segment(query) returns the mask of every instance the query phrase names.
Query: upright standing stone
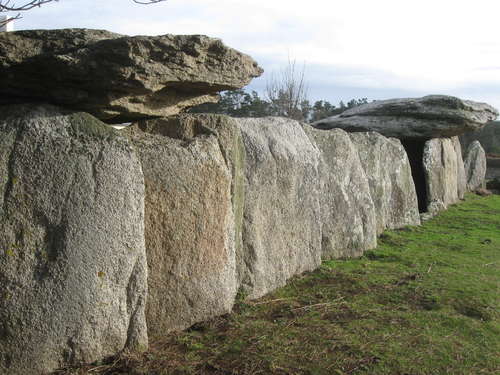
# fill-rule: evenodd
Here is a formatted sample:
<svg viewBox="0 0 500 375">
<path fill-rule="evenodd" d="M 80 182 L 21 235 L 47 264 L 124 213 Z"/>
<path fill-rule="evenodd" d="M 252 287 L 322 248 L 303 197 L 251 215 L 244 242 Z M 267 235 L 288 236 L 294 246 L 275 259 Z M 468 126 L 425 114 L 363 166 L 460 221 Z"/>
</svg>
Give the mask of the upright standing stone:
<svg viewBox="0 0 500 375">
<path fill-rule="evenodd" d="M 246 153 L 245 170 L 245 198 L 243 232 L 243 256 L 240 275 L 242 287 L 249 298 L 257 298 L 285 284 L 290 277 L 317 268 L 321 262 L 321 226 L 319 178 L 320 151 L 310 142 L 300 123 L 289 119 L 279 118 L 237 119 L 241 132 Z"/>
<path fill-rule="evenodd" d="M 457 157 L 453 143 L 450 138 L 435 138 L 426 142 L 424 147 L 423 162 L 426 180 L 427 188 L 428 211 L 435 211 L 445 208 L 458 201 L 457 166 Z"/>
<path fill-rule="evenodd" d="M 195 134 L 203 130 L 216 136 L 221 151 L 225 161 L 232 175 L 231 184 L 231 195 L 234 217 L 234 232 L 237 272 L 237 279 L 241 280 L 244 267 L 240 266 L 244 263 L 243 245 L 242 244 L 243 213 L 245 201 L 245 163 L 246 155 L 243 143 L 241 132 L 235 119 L 225 115 L 205 114 L 183 114 L 176 118 L 172 118 L 169 122 L 168 128 L 175 132 L 177 137 L 183 139 L 191 138 Z M 162 124 L 162 129 L 166 129 L 165 124 Z"/>
<path fill-rule="evenodd" d="M 467 188 L 469 191 L 473 191 L 479 188 L 485 188 L 485 178 L 487 165 L 485 152 L 481 145 L 479 141 L 476 140 L 471 143 L 467 149 L 466 153 L 465 166 L 465 170 L 467 181 Z"/>
<path fill-rule="evenodd" d="M 305 128 L 312 141 L 319 149 L 321 153 L 320 174 L 316 187 L 320 192 L 321 213 L 322 245 L 322 259 L 360 257 L 365 250 L 376 247 L 377 226 L 376 221 L 376 211 L 370 193 L 369 183 L 359 158 L 358 151 L 347 133 L 341 129 L 319 130 L 306 125 Z"/>
<path fill-rule="evenodd" d="M 186 118 L 158 119 L 143 122 L 128 131 L 140 157 L 145 180 L 145 208 L 146 248 L 149 271 L 149 293 L 146 313 L 149 337 L 157 338 L 170 331 L 184 329 L 194 324 L 231 311 L 237 291 L 235 256 L 235 225 L 231 195 L 232 177 L 231 168 L 226 162 L 215 133 L 200 121 L 194 124 L 191 117 Z"/>
<path fill-rule="evenodd" d="M 465 169 L 464 163 L 462 155 L 462 151 L 461 144 L 459 138 L 456 136 L 451 138 L 454 146 L 455 151 L 457 158 L 457 193 L 459 199 L 464 199 L 465 193 L 467 189 L 467 185 Z"/>
<path fill-rule="evenodd" d="M 144 311 L 147 291 L 147 273 L 144 243 L 144 185 L 140 164 L 128 140 L 88 114 L 64 112 L 49 106 L 14 106 L 1 108 L 0 118 L 0 374 L 45 374 L 68 364 L 91 363 L 116 354 L 124 349 L 144 348 L 148 345 Z"/>
<path fill-rule="evenodd" d="M 375 132 L 368 133 L 351 133 L 350 137 L 356 147 L 369 184 L 371 196 L 374 203 L 377 220 L 377 235 L 388 229 L 401 228 L 410 225 L 420 225 L 420 219 L 416 192 L 409 161 L 404 148 L 400 141 L 394 138 L 387 138 Z"/>
</svg>

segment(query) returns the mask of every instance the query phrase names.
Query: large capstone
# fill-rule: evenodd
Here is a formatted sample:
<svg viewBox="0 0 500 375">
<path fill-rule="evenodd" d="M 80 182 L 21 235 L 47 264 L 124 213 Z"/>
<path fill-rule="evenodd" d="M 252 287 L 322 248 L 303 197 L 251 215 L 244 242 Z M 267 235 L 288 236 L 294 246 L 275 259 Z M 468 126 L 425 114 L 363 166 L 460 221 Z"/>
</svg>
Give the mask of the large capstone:
<svg viewBox="0 0 500 375">
<path fill-rule="evenodd" d="M 420 98 L 394 99 L 377 101 L 350 109 L 338 115 L 318 121 L 313 124 L 316 128 L 325 129 L 340 128 L 350 132 L 362 132 L 375 131 L 387 137 L 393 137 L 403 139 L 428 139 L 442 137 L 451 137 L 482 128 L 486 123 L 495 119 L 499 114 L 497 110 L 488 104 L 459 99 L 455 97 L 439 95 L 433 95 Z"/>
<path fill-rule="evenodd" d="M 149 292 L 146 313 L 149 337 L 157 338 L 169 331 L 184 329 L 194 324 L 231 311 L 237 292 L 235 253 L 235 223 L 232 198 L 232 164 L 225 158 L 232 156 L 233 138 L 225 132 L 220 138 L 210 126 L 230 127 L 231 118 L 213 115 L 209 116 L 190 116 L 144 121 L 127 130 L 140 157 L 145 181 L 145 224 L 146 248 L 149 271 Z M 224 143 L 224 153 L 218 142 Z M 225 144 L 222 136 L 227 135 Z"/>
<path fill-rule="evenodd" d="M 126 36 L 101 30 L 75 29 L 56 30 L 34 30 L 0 33 L 0 104 L 32 102 L 46 102 L 91 113 L 98 118 L 109 123 L 121 123 L 143 118 L 173 115 L 188 107 L 218 100 L 217 92 L 241 88 L 263 72 L 256 62 L 248 56 L 226 46 L 220 40 L 200 35 Z"/>
<path fill-rule="evenodd" d="M 144 313 L 147 289 L 147 271 L 144 241 L 144 188 L 141 167 L 129 141 L 92 116 L 82 113 L 70 113 L 47 106 L 3 106 L 0 118 L 0 374 L 39 374 L 49 372 L 66 365 L 98 361 L 127 349 L 146 348 L 147 336 Z"/>
<path fill-rule="evenodd" d="M 368 180 L 371 196 L 374 203 L 377 221 L 377 235 L 388 229 L 396 229 L 411 225 L 420 225 L 420 219 L 417 196 L 408 157 L 404 148 L 400 141 L 394 138 L 387 138 L 375 132 L 369 133 L 351 133 L 350 137 L 358 152 L 360 160 Z"/>
<path fill-rule="evenodd" d="M 315 129 L 306 124 L 305 130 L 320 151 L 320 175 L 315 187 L 320 193 L 321 221 L 317 224 L 321 227 L 322 245 L 322 259 L 359 257 L 366 250 L 376 247 L 377 226 L 376 211 L 371 197 L 369 184 L 358 154 L 358 150 L 351 140 L 348 133 L 339 129 L 334 129 L 326 131 Z"/>
<path fill-rule="evenodd" d="M 321 263 L 321 220 L 319 179 L 320 153 L 316 146 L 310 141 L 300 123 L 285 118 L 262 118 L 258 119 L 237 119 L 241 132 L 246 154 L 245 167 L 245 195 L 243 229 L 243 257 L 239 262 L 242 291 L 250 298 L 257 298 L 285 284 L 290 277 L 317 268 Z"/>
<path fill-rule="evenodd" d="M 485 178 L 487 165 L 486 156 L 485 152 L 479 141 L 475 140 L 468 147 L 466 152 L 465 163 L 465 171 L 467 182 L 467 188 L 469 191 L 473 191 L 479 188 L 484 188 L 485 184 Z"/>
</svg>

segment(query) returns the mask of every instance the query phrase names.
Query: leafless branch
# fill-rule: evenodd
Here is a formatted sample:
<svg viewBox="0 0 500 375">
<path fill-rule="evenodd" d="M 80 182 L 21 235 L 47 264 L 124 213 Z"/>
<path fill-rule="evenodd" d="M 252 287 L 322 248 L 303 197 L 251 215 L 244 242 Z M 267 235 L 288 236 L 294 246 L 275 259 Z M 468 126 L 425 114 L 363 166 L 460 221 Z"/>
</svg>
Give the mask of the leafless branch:
<svg viewBox="0 0 500 375">
<path fill-rule="evenodd" d="M 20 13 L 18 13 L 18 14 L 12 17 L 9 17 L 4 20 L 0 21 L 0 27 L 2 27 L 9 23 L 9 22 L 13 21 L 17 19 L 20 19 L 21 17 Z"/>
<path fill-rule="evenodd" d="M 39 0 L 25 1 L 25 3 L 21 5 L 16 5 L 16 3 L 11 0 L 0 0 L 0 13 L 5 12 L 18 12 L 27 11 L 32 9 L 36 7 L 39 7 L 47 3 L 53 2 L 57 2 L 60 0 Z M 131 0 L 135 3 L 143 5 L 147 5 L 154 4 L 162 2 L 167 0 L 143 0 L 145 1 L 137 0 Z M 0 27 L 2 27 L 14 20 L 21 19 L 21 13 L 18 13 L 14 16 L 10 17 L 0 22 Z"/>
<path fill-rule="evenodd" d="M 15 16 L 10 17 L 0 22 L 0 27 L 4 26 L 10 22 L 21 18 L 21 12 L 30 10 L 36 7 L 39 7 L 44 4 L 59 0 L 39 0 L 25 1 L 23 5 L 18 5 L 11 0 L 0 0 L 0 13 L 12 11 L 10 12 L 18 12 Z"/>
<path fill-rule="evenodd" d="M 268 100 L 272 104 L 275 113 L 279 116 L 283 116 L 299 120 L 303 119 L 301 106 L 307 99 L 307 89 L 305 81 L 305 63 L 300 71 L 297 69 L 295 60 L 289 60 L 287 66 L 278 73 L 272 74 L 266 84 L 265 94 Z"/>
<path fill-rule="evenodd" d="M 0 12 L 13 11 L 19 12 L 20 11 L 26 11 L 50 2 L 57 1 L 59 0 L 37 0 L 29 1 L 24 4 L 19 6 L 10 0 L 0 0 Z"/>
</svg>

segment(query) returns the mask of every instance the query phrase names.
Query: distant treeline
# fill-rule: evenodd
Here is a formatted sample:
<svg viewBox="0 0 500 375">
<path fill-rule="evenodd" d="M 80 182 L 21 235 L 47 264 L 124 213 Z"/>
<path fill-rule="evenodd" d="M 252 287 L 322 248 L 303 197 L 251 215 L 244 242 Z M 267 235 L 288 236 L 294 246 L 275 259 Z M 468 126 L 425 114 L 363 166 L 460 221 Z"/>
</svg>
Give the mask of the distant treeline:
<svg viewBox="0 0 500 375">
<path fill-rule="evenodd" d="M 325 100 L 320 100 L 313 103 L 306 99 L 296 103 L 291 103 L 286 94 L 280 95 L 272 99 L 261 98 L 256 91 L 247 92 L 243 89 L 232 91 L 227 91 L 221 94 L 221 100 L 217 103 L 208 103 L 190 109 L 189 113 L 210 113 L 225 114 L 234 117 L 253 117 L 280 116 L 289 117 L 298 120 L 308 122 L 313 122 L 331 116 L 339 114 L 348 109 L 359 105 L 368 103 L 368 98 L 357 99 L 353 99 L 345 103 L 342 101 L 336 106 Z"/>
<path fill-rule="evenodd" d="M 463 134 L 460 138 L 463 148 L 464 153 L 469 144 L 475 140 L 479 141 L 486 152 L 486 153 L 500 155 L 500 121 L 492 121 L 483 128 L 479 130 L 474 132 L 470 132 Z"/>
</svg>

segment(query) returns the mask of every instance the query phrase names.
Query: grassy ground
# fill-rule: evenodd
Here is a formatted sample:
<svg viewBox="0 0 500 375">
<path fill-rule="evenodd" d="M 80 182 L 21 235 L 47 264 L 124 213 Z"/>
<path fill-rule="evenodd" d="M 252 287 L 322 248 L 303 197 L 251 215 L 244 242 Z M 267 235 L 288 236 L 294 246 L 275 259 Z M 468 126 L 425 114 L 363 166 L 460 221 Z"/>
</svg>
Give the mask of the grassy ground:
<svg viewBox="0 0 500 375">
<path fill-rule="evenodd" d="M 234 313 L 194 327 L 188 331 L 167 336 L 162 342 L 153 343 L 152 348 L 144 354 L 124 355 L 103 365 L 64 371 L 69 374 L 266 374 L 406 374 L 500 374 L 500 196 L 481 198 L 470 195 L 466 202 L 455 206 L 420 227 L 388 232 L 382 236 L 379 247 L 357 260 L 327 262 L 317 271 L 292 279 L 287 286 L 257 301 L 238 303 Z"/>
</svg>

